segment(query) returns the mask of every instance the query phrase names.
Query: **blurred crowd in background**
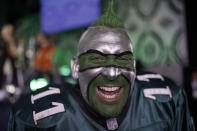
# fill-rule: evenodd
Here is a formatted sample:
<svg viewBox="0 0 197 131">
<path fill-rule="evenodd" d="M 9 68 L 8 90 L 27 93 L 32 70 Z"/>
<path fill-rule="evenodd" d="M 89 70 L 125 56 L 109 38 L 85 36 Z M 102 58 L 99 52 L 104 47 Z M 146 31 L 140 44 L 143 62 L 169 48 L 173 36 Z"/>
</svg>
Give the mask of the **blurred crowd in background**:
<svg viewBox="0 0 197 131">
<path fill-rule="evenodd" d="M 8 118 L 9 113 L 13 105 L 20 99 L 24 96 L 32 91 L 36 91 L 36 90 L 45 86 L 49 83 L 57 83 L 55 84 L 67 82 L 74 84 L 77 82 L 70 76 L 70 69 L 68 65 L 63 66 L 59 68 L 54 64 L 55 45 L 49 36 L 43 33 L 38 33 L 35 37 L 28 40 L 24 39 L 17 38 L 15 32 L 15 26 L 11 24 L 7 24 L 2 27 L 0 41 L 0 108 L 0 130 L 2 131 L 6 130 L 7 126 Z M 65 60 L 60 58 L 60 62 Z"/>
<path fill-rule="evenodd" d="M 4 0 L 0 2 L 0 28 L 1 32 L 0 37 L 0 131 L 6 131 L 9 113 L 14 104 L 29 93 L 43 87 L 49 83 L 53 83 L 60 84 L 65 83 L 76 84 L 77 82 L 71 77 L 70 64 L 70 59 L 76 54 L 77 44 L 81 34 L 94 20 L 100 16 L 106 4 L 106 0 L 39 0 Z M 123 0 L 115 0 L 115 10 L 118 16 L 123 20 L 134 45 L 134 54 L 137 61 L 137 70 L 142 70 L 160 73 L 172 79 L 184 87 L 187 93 L 192 114 L 194 118 L 194 122 L 196 125 L 197 117 L 197 113 L 195 104 L 197 104 L 197 66 L 195 58 L 196 54 L 196 49 L 194 39 L 194 24 L 193 20 L 195 12 L 191 9 L 192 2 L 181 0 Z"/>
</svg>

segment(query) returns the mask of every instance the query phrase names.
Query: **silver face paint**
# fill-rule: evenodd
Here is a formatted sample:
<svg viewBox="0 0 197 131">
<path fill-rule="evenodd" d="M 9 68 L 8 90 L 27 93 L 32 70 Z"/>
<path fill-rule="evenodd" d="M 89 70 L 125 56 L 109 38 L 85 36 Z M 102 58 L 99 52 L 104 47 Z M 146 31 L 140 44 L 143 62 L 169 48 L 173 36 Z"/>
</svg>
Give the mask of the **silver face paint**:
<svg viewBox="0 0 197 131">
<path fill-rule="evenodd" d="M 121 73 L 121 70 L 119 68 L 111 67 L 107 67 L 109 68 L 105 68 L 102 72 L 103 75 L 106 76 L 109 80 L 113 80 L 117 78 L 117 75 L 118 77 Z"/>
<path fill-rule="evenodd" d="M 98 27 L 90 27 L 82 36 L 79 42 L 78 49 L 78 56 L 83 53 L 87 52 L 89 50 L 96 50 L 101 52 L 105 54 L 118 54 L 126 51 L 130 51 L 133 52 L 133 47 L 132 49 L 131 41 L 127 33 L 124 29 L 116 28 Z"/>
<path fill-rule="evenodd" d="M 90 27 L 82 36 L 79 42 L 78 49 L 78 56 L 82 54 L 87 52 L 89 50 L 96 50 L 101 52 L 104 54 L 119 54 L 128 51 L 133 52 L 133 47 L 132 49 L 131 41 L 127 33 L 124 29 L 117 28 L 99 27 Z M 87 103 L 89 103 L 87 94 L 88 90 L 88 87 L 90 83 L 94 78 L 100 74 L 104 75 L 105 76 L 110 80 L 116 79 L 119 75 L 123 75 L 130 81 L 131 85 L 131 91 L 133 90 L 132 89 L 135 77 L 135 61 L 134 63 L 134 67 L 133 71 L 129 71 L 125 69 L 115 67 L 111 66 L 107 67 L 101 67 L 87 70 L 82 72 L 78 72 L 78 69 L 73 68 L 72 71 L 73 75 L 78 73 L 78 78 L 81 92 L 83 97 Z M 76 64 L 71 64 L 71 68 L 79 64 L 77 60 L 70 62 Z"/>
</svg>

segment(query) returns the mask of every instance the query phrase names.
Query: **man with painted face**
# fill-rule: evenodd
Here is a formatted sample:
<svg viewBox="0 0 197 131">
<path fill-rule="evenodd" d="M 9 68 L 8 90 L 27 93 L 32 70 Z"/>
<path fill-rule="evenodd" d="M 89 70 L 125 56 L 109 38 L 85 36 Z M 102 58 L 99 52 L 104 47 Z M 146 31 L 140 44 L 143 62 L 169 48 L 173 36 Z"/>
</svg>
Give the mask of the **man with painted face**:
<svg viewBox="0 0 197 131">
<path fill-rule="evenodd" d="M 33 93 L 22 102 L 16 106 L 10 116 L 9 127 L 9 131 L 17 130 L 18 131 L 29 131 L 33 130 L 40 131 L 50 130 L 61 131 L 105 131 L 109 130 L 128 131 L 192 131 L 193 129 L 188 106 L 186 95 L 183 88 L 178 87 L 175 83 L 164 77 L 158 74 L 148 74 L 140 73 L 136 77 L 135 67 L 135 63 L 131 41 L 121 22 L 115 15 L 112 8 L 113 6 L 113 1 L 111 1 L 105 14 L 100 18 L 90 27 L 82 35 L 79 42 L 77 54 L 71 61 L 72 76 L 78 80 L 78 85 L 74 86 L 67 84 L 63 86 L 51 85 L 38 91 Z"/>
</svg>

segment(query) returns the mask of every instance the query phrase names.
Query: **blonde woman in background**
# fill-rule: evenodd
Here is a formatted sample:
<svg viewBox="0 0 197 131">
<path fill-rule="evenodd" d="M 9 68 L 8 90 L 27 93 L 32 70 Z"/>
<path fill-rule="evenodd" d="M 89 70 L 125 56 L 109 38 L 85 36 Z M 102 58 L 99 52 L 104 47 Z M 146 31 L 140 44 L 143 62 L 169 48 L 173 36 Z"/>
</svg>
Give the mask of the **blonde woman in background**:
<svg viewBox="0 0 197 131">
<path fill-rule="evenodd" d="M 9 82 L 7 83 L 17 85 L 17 75 L 15 63 L 17 57 L 16 46 L 16 42 L 14 36 L 14 26 L 10 24 L 9 24 L 2 26 L 0 41 L 0 87 L 1 89 L 4 83 L 5 85 L 4 71 L 3 73 L 4 65 L 7 59 L 9 59 L 11 64 L 11 68 L 12 72 L 11 71 L 11 76 L 7 76 L 7 78 L 6 82 Z"/>
</svg>

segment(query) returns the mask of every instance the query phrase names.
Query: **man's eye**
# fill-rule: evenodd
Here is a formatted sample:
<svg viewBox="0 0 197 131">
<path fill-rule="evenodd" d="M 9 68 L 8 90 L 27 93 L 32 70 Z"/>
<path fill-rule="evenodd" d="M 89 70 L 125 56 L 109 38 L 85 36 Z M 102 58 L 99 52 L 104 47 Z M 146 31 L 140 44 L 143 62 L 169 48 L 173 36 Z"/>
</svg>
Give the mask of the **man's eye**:
<svg viewBox="0 0 197 131">
<path fill-rule="evenodd" d="M 117 60 L 121 62 L 127 62 L 131 60 L 132 59 L 126 58 L 118 58 Z"/>
<path fill-rule="evenodd" d="M 105 60 L 103 58 L 99 57 L 94 57 L 90 58 L 91 61 L 96 62 L 103 62 Z"/>
</svg>

